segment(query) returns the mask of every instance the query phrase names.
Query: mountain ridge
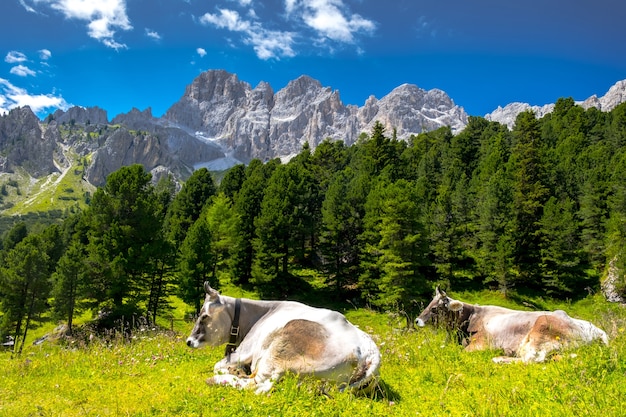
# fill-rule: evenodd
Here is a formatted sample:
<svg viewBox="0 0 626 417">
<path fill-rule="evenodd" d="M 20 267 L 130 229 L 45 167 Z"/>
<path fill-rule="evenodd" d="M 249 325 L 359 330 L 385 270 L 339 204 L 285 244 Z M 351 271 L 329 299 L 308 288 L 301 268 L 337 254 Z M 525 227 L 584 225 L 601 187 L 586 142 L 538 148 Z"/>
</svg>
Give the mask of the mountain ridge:
<svg viewBox="0 0 626 417">
<path fill-rule="evenodd" d="M 109 121 L 106 110 L 96 107 L 72 107 L 66 111 L 58 110 L 41 121 L 28 107 L 14 109 L 0 117 L 0 183 L 9 181 L 20 172 L 32 177 L 30 181 L 23 181 L 24 187 L 40 178 L 62 173 L 79 160 L 84 181 L 91 186 L 103 186 L 107 175 L 125 165 L 139 163 L 152 173 L 155 181 L 167 174 L 182 182 L 196 169 L 206 167 L 211 170 L 224 170 L 236 164 L 246 163 L 255 158 L 265 161 L 275 158 L 286 160 L 299 153 L 306 142 L 312 150 L 325 139 L 340 140 L 349 146 L 354 143 L 364 134 L 369 134 L 376 122 L 382 123 L 388 135 L 401 139 L 448 125 L 455 134 L 467 125 L 469 115 L 441 89 L 425 90 L 413 84 L 402 84 L 380 99 L 372 95 L 360 106 L 343 104 L 339 92 L 306 75 L 298 77 L 276 92 L 270 84 L 262 81 L 254 87 L 225 70 L 210 70 L 202 73 L 187 86 L 182 96 L 160 117 L 155 117 L 150 107 L 142 111 L 135 108 L 117 115 Z M 512 127 L 518 113 L 530 109 L 540 117 L 553 110 L 554 104 L 539 107 L 521 103 L 512 103 L 489 114 L 484 117 Z M 626 100 L 626 80 L 617 82 L 603 97 L 593 96 L 578 104 L 607 111 Z"/>
</svg>

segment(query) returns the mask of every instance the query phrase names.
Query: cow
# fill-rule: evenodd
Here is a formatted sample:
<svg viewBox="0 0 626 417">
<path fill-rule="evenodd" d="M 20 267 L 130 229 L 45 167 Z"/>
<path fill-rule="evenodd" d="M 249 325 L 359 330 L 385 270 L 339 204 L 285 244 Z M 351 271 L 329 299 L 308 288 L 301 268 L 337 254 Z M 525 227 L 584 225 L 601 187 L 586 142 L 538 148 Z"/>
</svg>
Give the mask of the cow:
<svg viewBox="0 0 626 417">
<path fill-rule="evenodd" d="M 416 326 L 422 327 L 431 319 L 441 321 L 450 330 L 457 331 L 466 351 L 474 351 L 490 349 L 502 349 L 505 356 L 493 358 L 494 362 L 501 363 L 519 361 L 526 362 L 544 362 L 550 353 L 565 347 L 571 347 L 599 340 L 608 346 L 608 338 L 606 333 L 588 321 L 570 317 L 565 311 L 521 311 L 495 306 L 481 306 L 469 304 L 453 299 L 437 287 L 434 298 L 415 321 Z"/>
<path fill-rule="evenodd" d="M 257 394 L 268 392 L 276 381 L 288 372 L 301 376 L 311 375 L 319 379 L 333 382 L 342 390 L 349 389 L 356 392 L 370 392 L 378 383 L 381 357 L 378 347 L 370 336 L 350 323 L 341 313 L 327 309 L 313 307 L 294 301 L 265 301 L 223 296 L 206 282 L 204 288 L 206 293 L 205 300 L 193 329 L 187 340 L 188 347 L 217 346 L 226 343 L 226 356 L 214 365 L 214 376 L 207 381 L 212 384 L 222 384 L 242 388 L 253 388 Z"/>
</svg>

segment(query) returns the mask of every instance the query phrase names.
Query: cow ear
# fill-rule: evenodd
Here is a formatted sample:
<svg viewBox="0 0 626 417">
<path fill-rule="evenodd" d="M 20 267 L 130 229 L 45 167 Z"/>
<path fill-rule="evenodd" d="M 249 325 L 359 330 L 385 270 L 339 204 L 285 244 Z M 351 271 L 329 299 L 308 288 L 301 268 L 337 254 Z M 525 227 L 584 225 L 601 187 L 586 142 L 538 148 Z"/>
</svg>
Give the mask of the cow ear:
<svg viewBox="0 0 626 417">
<path fill-rule="evenodd" d="M 463 303 L 459 301 L 455 300 L 450 300 L 448 307 L 450 311 L 456 312 L 461 311 L 463 307 Z"/>
<path fill-rule="evenodd" d="M 223 310 L 225 306 L 222 302 L 221 297 L 220 299 L 219 294 L 216 299 L 211 299 L 211 300 L 208 306 L 208 314 L 212 316 L 219 312 Z"/>
</svg>

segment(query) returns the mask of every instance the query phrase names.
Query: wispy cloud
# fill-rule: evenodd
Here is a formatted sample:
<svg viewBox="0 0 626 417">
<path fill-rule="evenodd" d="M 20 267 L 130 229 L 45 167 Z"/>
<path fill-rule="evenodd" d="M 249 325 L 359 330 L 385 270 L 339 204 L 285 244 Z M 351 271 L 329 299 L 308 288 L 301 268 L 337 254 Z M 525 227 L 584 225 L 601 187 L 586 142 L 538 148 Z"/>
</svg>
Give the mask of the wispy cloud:
<svg viewBox="0 0 626 417">
<path fill-rule="evenodd" d="M 17 75 L 23 77 L 30 76 L 34 76 L 36 75 L 35 71 L 32 70 L 26 66 L 20 64 L 15 66 L 10 69 L 10 73 L 14 75 Z"/>
<path fill-rule="evenodd" d="M 11 51 L 6 55 L 5 60 L 5 62 L 12 64 L 17 63 L 21 63 L 27 61 L 27 56 L 21 52 L 15 51 Z"/>
<path fill-rule="evenodd" d="M 297 39 L 315 38 L 314 45 L 332 49 L 339 44 L 355 45 L 359 36 L 364 35 L 369 35 L 375 31 L 377 26 L 375 22 L 350 11 L 343 0 L 284 0 L 284 13 L 280 15 L 281 21 L 262 21 L 257 12 L 253 8 L 254 4 L 253 0 L 230 0 L 231 6 L 234 2 L 242 9 L 238 11 L 231 8 L 218 8 L 217 13 L 206 13 L 198 20 L 205 25 L 242 34 L 242 42 L 247 45 L 251 45 L 259 58 L 266 59 L 296 56 Z M 362 53 L 363 49 L 357 46 L 357 52 Z M 269 28 L 279 26 L 280 30 Z M 262 7 L 257 11 L 262 12 Z"/>
<path fill-rule="evenodd" d="M 203 48 L 197 48 L 196 51 L 199 56 L 202 57 L 206 56 L 207 54 L 206 50 Z"/>
<path fill-rule="evenodd" d="M 161 35 L 157 32 L 146 28 L 145 31 L 145 35 L 149 38 L 154 40 L 157 41 L 161 40 Z"/>
<path fill-rule="evenodd" d="M 41 60 L 46 61 L 51 58 L 52 54 L 51 51 L 50 51 L 46 49 L 42 49 L 37 52 L 39 52 L 39 56 Z"/>
<path fill-rule="evenodd" d="M 374 21 L 364 18 L 358 14 L 351 13 L 341 0 L 286 0 L 285 4 L 285 8 L 288 15 L 302 20 L 308 27 L 312 29 L 320 36 L 334 41 L 351 44 L 355 42 L 355 34 L 368 34 L 374 32 L 376 25 Z"/>
<path fill-rule="evenodd" d="M 265 60 L 274 58 L 278 59 L 282 57 L 290 57 L 296 55 L 293 49 L 294 39 L 294 33 L 283 31 L 266 30 L 257 20 L 243 20 L 236 10 L 220 9 L 218 14 L 205 13 L 200 19 L 201 24 L 211 25 L 221 29 L 226 29 L 233 32 L 237 32 L 242 34 L 244 43 L 252 46 L 259 58 Z"/>
<path fill-rule="evenodd" d="M 51 94 L 31 94 L 25 89 L 15 86 L 6 79 L 0 78 L 0 114 L 3 114 L 16 107 L 20 107 L 29 106 L 34 113 L 38 114 L 50 109 L 58 109 L 67 110 L 70 106 L 62 97 Z"/>
<path fill-rule="evenodd" d="M 117 30 L 129 30 L 133 28 L 127 15 L 125 0 L 20 0 L 20 2 L 25 9 L 32 12 L 37 12 L 39 4 L 44 4 L 62 13 L 65 18 L 78 20 L 87 22 L 88 35 L 93 38 L 101 42 L 108 47 L 115 49 L 126 48 L 126 45 L 116 40 L 115 37 Z"/>
</svg>

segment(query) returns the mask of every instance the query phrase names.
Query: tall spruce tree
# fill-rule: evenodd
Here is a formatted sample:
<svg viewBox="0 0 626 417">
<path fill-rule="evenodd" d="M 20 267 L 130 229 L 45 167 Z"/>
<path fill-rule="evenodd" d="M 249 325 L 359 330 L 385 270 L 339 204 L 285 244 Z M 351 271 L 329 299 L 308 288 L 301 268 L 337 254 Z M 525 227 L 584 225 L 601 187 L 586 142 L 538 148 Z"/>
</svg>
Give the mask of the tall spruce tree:
<svg viewBox="0 0 626 417">
<path fill-rule="evenodd" d="M 149 285 L 147 280 L 152 277 L 154 261 L 161 243 L 161 225 L 160 210 L 154 189 L 150 182 L 151 174 L 147 173 L 141 165 L 137 164 L 122 168 L 109 175 L 105 187 L 97 190 L 87 214 L 82 218 L 87 224 L 89 242 L 88 247 L 88 262 L 94 279 L 99 287 L 93 294 L 100 303 L 99 308 L 109 313 L 105 325 L 109 325 L 123 316 L 128 321 L 133 314 L 141 314 L 145 312 L 141 306 L 149 296 Z"/>
<path fill-rule="evenodd" d="M 322 222 L 320 236 L 320 249 L 324 271 L 327 277 L 326 283 L 334 287 L 337 296 L 341 295 L 347 288 L 352 287 L 358 282 L 360 257 L 362 248 L 359 242 L 359 237 L 363 231 L 363 219 L 365 211 L 365 203 L 369 189 L 369 177 L 357 174 L 349 167 L 336 173 L 329 185 L 322 206 Z"/>
<path fill-rule="evenodd" d="M 47 308 L 46 304 L 50 291 L 50 283 L 49 244 L 39 234 L 30 234 L 23 239 L 7 252 L 4 265 L 0 266 L 0 284 L 3 288 L 0 294 L 0 305 L 3 313 L 1 326 L 2 334 L 13 336 L 15 341 L 14 347 L 18 353 L 22 351 L 27 334 L 33 323 L 38 320 Z"/>
<path fill-rule="evenodd" d="M 541 261 L 540 249 L 541 235 L 540 222 L 543 211 L 543 207 L 549 196 L 549 190 L 546 185 L 541 156 L 542 143 L 539 123 L 531 110 L 518 114 L 513 132 L 513 146 L 510 160 L 513 183 L 513 239 L 515 243 L 514 258 L 514 265 L 517 275 L 516 282 L 522 287 L 537 289 L 541 288 L 539 265 Z"/>
<path fill-rule="evenodd" d="M 420 222 L 419 208 L 416 202 L 414 185 L 404 179 L 392 183 L 381 179 L 371 190 L 367 199 L 365 221 L 366 230 L 362 237 L 366 243 L 363 261 L 363 273 L 360 279 L 360 284 L 365 296 L 380 307 L 400 309 L 410 315 L 416 311 L 417 304 L 413 302 L 430 292 L 427 282 L 425 270 L 428 265 L 428 242 L 425 229 Z"/>
</svg>

